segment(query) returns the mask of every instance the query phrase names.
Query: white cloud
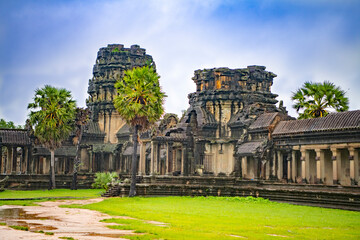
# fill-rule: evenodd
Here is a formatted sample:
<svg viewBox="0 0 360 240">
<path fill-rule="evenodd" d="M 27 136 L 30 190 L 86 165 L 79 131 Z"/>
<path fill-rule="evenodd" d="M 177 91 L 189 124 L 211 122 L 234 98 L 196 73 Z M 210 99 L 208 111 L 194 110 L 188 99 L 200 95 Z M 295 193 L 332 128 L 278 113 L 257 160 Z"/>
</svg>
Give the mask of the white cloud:
<svg viewBox="0 0 360 240">
<path fill-rule="evenodd" d="M 115 1 L 65 4 L 61 8 L 44 6 L 38 9 L 26 10 L 25 15 L 30 18 L 39 14 L 60 28 L 50 32 L 44 41 L 33 42 L 27 58 L 21 55 L 12 69 L 6 71 L 7 75 L 12 75 L 18 78 L 18 95 L 26 99 L 33 94 L 34 89 L 47 83 L 64 87 L 72 91 L 79 105 L 85 105 L 88 80 L 92 75 L 92 70 L 98 49 L 110 43 L 120 43 L 128 47 L 133 44 L 137 44 L 146 49 L 148 54 L 152 55 L 156 63 L 158 72 L 161 76 L 161 84 L 168 97 L 165 104 L 166 111 L 181 114 L 181 110 L 188 108 L 187 95 L 195 90 L 195 85 L 191 79 L 195 69 L 219 67 L 241 68 L 251 65 L 265 65 L 269 71 L 276 73 L 278 77 L 274 79 L 273 92 L 279 94 L 279 100 L 283 99 L 286 106 L 294 116 L 295 113 L 291 108 L 290 94 L 308 80 L 318 81 L 329 80 L 349 91 L 351 107 L 360 109 L 360 100 L 358 96 L 360 56 L 356 53 L 360 51 L 359 41 L 344 44 L 339 33 L 345 23 L 342 17 L 322 15 L 312 21 L 292 15 L 261 21 L 256 18 L 246 9 L 239 9 L 238 13 L 227 16 L 218 16 L 217 12 L 223 1 L 144 1 L 136 2 L 128 0 L 119 2 Z M 13 108 L 3 107 L 3 111 L 13 117 L 21 109 L 26 110 L 26 101 L 19 102 L 11 99 Z M 12 90 L 4 86 L 6 91 Z"/>
</svg>

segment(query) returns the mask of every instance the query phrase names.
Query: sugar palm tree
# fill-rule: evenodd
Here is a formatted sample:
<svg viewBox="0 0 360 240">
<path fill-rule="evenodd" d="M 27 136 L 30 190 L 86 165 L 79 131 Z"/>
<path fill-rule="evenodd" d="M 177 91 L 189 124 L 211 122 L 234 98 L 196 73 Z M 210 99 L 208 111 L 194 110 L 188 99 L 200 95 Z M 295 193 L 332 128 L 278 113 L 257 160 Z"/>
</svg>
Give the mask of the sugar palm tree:
<svg viewBox="0 0 360 240">
<path fill-rule="evenodd" d="M 32 109 L 29 115 L 29 121 L 34 127 L 34 134 L 40 144 L 48 148 L 51 154 L 50 167 L 50 188 L 52 189 L 56 188 L 55 181 L 55 169 L 54 164 L 55 160 L 54 153 L 56 148 L 60 147 L 63 141 L 68 138 L 73 129 L 73 125 L 75 114 L 76 103 L 72 98 L 71 93 L 65 89 L 59 89 L 45 84 L 45 87 L 40 89 L 36 89 L 35 92 L 34 102 L 28 104 L 28 109 Z"/>
<path fill-rule="evenodd" d="M 331 109 L 340 112 L 348 110 L 349 99 L 345 95 L 345 91 L 341 90 L 340 87 L 335 86 L 332 82 L 324 81 L 323 83 L 319 83 L 305 82 L 302 88 L 298 89 L 295 93 L 292 94 L 292 99 L 294 103 L 293 107 L 298 111 L 303 110 L 303 112 L 299 114 L 299 119 L 315 118 L 319 117 L 323 117 L 327 115 Z"/>
<path fill-rule="evenodd" d="M 77 143 L 76 153 L 76 157 L 74 158 L 73 171 L 73 177 L 71 189 L 74 190 L 78 189 L 77 188 L 77 177 L 78 169 L 80 165 L 80 147 L 84 130 L 87 123 L 89 119 L 90 112 L 89 109 L 80 108 L 76 108 L 75 119 L 75 127 L 76 131 L 75 131 Z"/>
<path fill-rule="evenodd" d="M 115 87 L 118 94 L 114 100 L 114 105 L 120 115 L 133 129 L 133 148 L 131 178 L 131 183 L 129 197 L 135 196 L 137 160 L 138 131 L 143 131 L 160 118 L 164 112 L 163 106 L 163 102 L 166 95 L 161 91 L 159 83 L 159 76 L 151 66 L 144 66 L 125 71 L 124 77 L 116 82 Z"/>
</svg>

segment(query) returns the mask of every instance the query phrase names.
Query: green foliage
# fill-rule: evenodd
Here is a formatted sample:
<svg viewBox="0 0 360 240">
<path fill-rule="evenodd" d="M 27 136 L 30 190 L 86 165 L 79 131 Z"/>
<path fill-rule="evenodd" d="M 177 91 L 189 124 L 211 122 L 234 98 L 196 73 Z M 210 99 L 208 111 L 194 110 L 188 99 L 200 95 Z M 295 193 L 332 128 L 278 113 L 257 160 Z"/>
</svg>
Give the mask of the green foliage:
<svg viewBox="0 0 360 240">
<path fill-rule="evenodd" d="M 299 114 L 299 119 L 315 118 L 319 117 L 323 117 L 328 114 L 330 109 L 334 109 L 338 112 L 347 111 L 349 108 L 349 100 L 345 95 L 345 91 L 341 90 L 340 87 L 335 86 L 332 82 L 324 81 L 323 83 L 319 83 L 305 82 L 302 88 L 298 89 L 292 96 L 292 100 L 294 101 L 293 107 L 298 111 L 303 110 L 303 112 Z"/>
<path fill-rule="evenodd" d="M 4 222 L 0 222 L 0 226 L 5 226 L 7 224 Z"/>
<path fill-rule="evenodd" d="M 127 121 L 132 126 L 138 125 L 143 129 L 147 129 L 149 125 L 157 121 L 164 112 L 163 105 L 164 99 L 166 96 L 161 90 L 159 82 L 160 76 L 156 73 L 152 67 L 144 66 L 125 71 L 125 75 L 123 79 L 118 80 L 115 85 L 118 95 L 114 100 L 114 104 L 121 117 Z"/>
<path fill-rule="evenodd" d="M 115 218 L 103 220 L 103 222 L 115 223 L 120 224 L 108 226 L 111 228 L 132 230 L 145 234 L 124 236 L 129 239 L 234 239 L 238 238 L 261 239 L 290 238 L 295 239 L 357 239 L 360 234 L 360 213 L 349 211 L 302 206 L 272 202 L 266 199 L 249 197 L 147 197 L 137 197 L 133 198 L 110 198 L 98 203 L 87 205 L 81 207 L 103 212 L 111 215 Z M 118 218 L 114 216 L 127 216 L 130 219 Z"/>
<path fill-rule="evenodd" d="M 45 232 L 45 235 L 54 235 L 54 233 L 52 232 Z"/>
<path fill-rule="evenodd" d="M 18 230 L 28 231 L 30 229 L 28 227 L 24 226 L 22 226 L 12 225 L 8 227 Z"/>
<path fill-rule="evenodd" d="M 109 184 L 113 182 L 115 179 L 119 177 L 117 173 L 115 172 L 97 172 L 95 175 L 96 177 L 93 184 L 92 185 L 93 188 L 101 188 L 107 190 L 109 186 Z"/>
<path fill-rule="evenodd" d="M 59 237 L 59 239 L 73 240 L 77 240 L 71 237 Z"/>
<path fill-rule="evenodd" d="M 20 125 L 16 126 L 15 125 L 12 121 L 6 122 L 4 119 L 0 119 L 0 128 L 11 129 L 23 129 L 23 126 Z"/>
<path fill-rule="evenodd" d="M 70 92 L 65 89 L 60 89 L 47 85 L 44 88 L 36 89 L 33 103 L 29 103 L 28 108 L 32 110 L 29 115 L 30 122 L 35 129 L 34 134 L 41 143 L 51 150 L 58 148 L 61 144 L 70 134 L 73 129 L 75 114 L 76 104 L 72 97 Z"/>
<path fill-rule="evenodd" d="M 113 49 L 112 52 L 120 52 L 119 48 L 117 47 Z"/>
</svg>

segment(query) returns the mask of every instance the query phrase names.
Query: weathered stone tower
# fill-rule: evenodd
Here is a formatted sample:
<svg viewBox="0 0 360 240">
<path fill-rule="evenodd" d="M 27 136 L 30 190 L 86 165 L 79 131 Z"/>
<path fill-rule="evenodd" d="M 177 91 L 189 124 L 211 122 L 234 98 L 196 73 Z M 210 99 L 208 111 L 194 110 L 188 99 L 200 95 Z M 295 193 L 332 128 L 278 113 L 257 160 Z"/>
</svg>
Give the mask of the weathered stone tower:
<svg viewBox="0 0 360 240">
<path fill-rule="evenodd" d="M 93 69 L 93 78 L 89 80 L 88 94 L 90 95 L 87 101 L 87 105 L 92 113 L 92 120 L 98 124 L 100 129 L 105 135 L 104 143 L 117 143 L 118 141 L 116 134 L 124 125 L 125 123 L 120 117 L 114 107 L 113 103 L 113 99 L 116 94 L 116 91 L 114 85 L 117 80 L 122 78 L 126 70 L 142 66 L 153 63 L 152 56 L 146 54 L 145 49 L 141 48 L 137 45 L 133 45 L 129 48 L 124 48 L 124 46 L 120 44 L 112 44 L 100 49 L 97 56 L 96 63 Z"/>
<path fill-rule="evenodd" d="M 277 103 L 276 94 L 271 93 L 271 89 L 273 78 L 277 76 L 271 72 L 265 71 L 265 67 L 261 66 L 249 66 L 246 68 L 240 69 L 218 68 L 200 70 L 196 70 L 193 79 L 196 84 L 196 92 L 189 94 L 189 99 L 190 107 L 187 111 L 177 130 L 172 130 L 173 133 L 167 134 L 170 136 L 181 133 L 185 134 L 188 141 L 181 146 L 182 150 L 187 152 L 183 157 L 184 167 L 182 172 L 186 175 L 202 171 L 215 174 L 224 174 L 228 175 L 233 173 L 235 168 L 235 152 L 238 141 L 248 140 L 248 128 L 260 115 L 266 112 L 274 112 L 281 111 L 274 105 Z"/>
</svg>

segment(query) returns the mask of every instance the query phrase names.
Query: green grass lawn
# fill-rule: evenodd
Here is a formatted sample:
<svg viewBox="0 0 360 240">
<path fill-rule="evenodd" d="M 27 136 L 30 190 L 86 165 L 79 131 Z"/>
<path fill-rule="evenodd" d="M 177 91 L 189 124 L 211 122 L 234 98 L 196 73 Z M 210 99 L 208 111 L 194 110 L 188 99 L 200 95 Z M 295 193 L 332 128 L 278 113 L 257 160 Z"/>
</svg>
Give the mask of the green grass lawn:
<svg viewBox="0 0 360 240">
<path fill-rule="evenodd" d="M 360 239 L 360 213 L 348 211 L 292 205 L 283 203 L 277 203 L 262 199 L 249 198 L 203 197 L 164 197 L 148 198 L 137 197 L 133 198 L 113 198 L 107 199 L 102 202 L 81 207 L 100 211 L 114 216 L 114 218 L 104 222 L 114 222 L 120 224 L 108 227 L 120 229 L 130 229 L 143 234 L 136 236 L 126 236 L 130 239 L 239 239 L 243 237 L 251 239 L 282 239 L 286 238 L 299 239 Z M 166 226 L 156 226 L 145 221 L 156 221 L 166 223 Z M 137 219 L 126 219 L 116 218 L 116 216 L 129 216 Z"/>
<path fill-rule="evenodd" d="M 50 198 L 73 197 L 77 198 L 81 197 L 86 198 L 91 198 L 98 197 L 105 191 L 101 189 L 80 189 L 76 190 L 64 189 L 56 189 L 52 190 L 29 190 L 25 191 L 15 190 L 6 190 L 0 193 L 0 201 L 0 206 L 5 204 L 10 205 L 36 205 L 33 203 L 41 200 L 17 200 L 5 201 L 1 200 L 2 199 L 8 199 L 10 198 L 15 199 L 38 198 Z M 47 200 L 44 199 L 40 201 Z"/>
</svg>

